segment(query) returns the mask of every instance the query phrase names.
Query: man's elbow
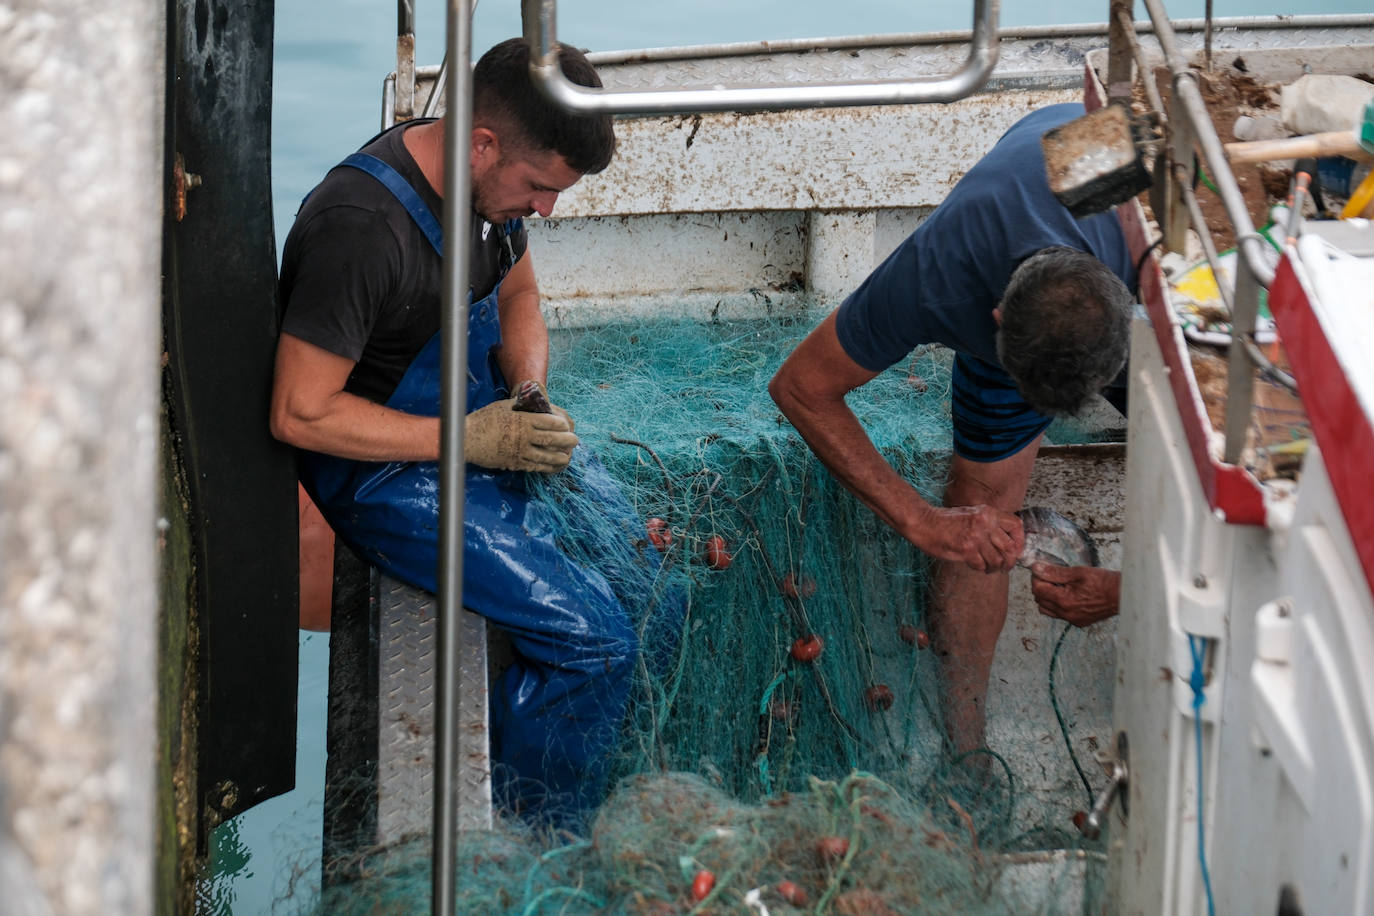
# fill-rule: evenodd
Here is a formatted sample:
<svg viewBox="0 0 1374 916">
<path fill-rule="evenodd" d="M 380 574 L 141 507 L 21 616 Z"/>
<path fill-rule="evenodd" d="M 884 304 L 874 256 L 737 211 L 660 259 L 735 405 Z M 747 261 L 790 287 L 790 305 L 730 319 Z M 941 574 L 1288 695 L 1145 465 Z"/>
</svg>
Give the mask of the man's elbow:
<svg viewBox="0 0 1374 916">
<path fill-rule="evenodd" d="M 300 418 L 289 410 L 286 405 L 274 398 L 269 414 L 269 430 L 273 438 L 288 445 L 299 447 L 303 446 L 304 423 Z"/>
<path fill-rule="evenodd" d="M 785 365 L 773 376 L 768 385 L 768 393 L 781 412 L 790 419 L 794 417 L 801 398 L 794 380 Z"/>
<path fill-rule="evenodd" d="M 773 401 L 779 408 L 783 408 L 784 388 L 781 378 L 781 370 L 770 379 L 767 388 L 768 392 Z"/>
</svg>

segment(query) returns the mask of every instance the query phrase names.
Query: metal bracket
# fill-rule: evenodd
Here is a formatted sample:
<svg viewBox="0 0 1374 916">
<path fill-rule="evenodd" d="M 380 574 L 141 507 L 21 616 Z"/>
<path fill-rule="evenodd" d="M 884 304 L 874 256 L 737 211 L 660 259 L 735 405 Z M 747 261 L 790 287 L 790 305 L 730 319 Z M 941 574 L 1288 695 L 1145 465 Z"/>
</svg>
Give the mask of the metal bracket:
<svg viewBox="0 0 1374 916">
<path fill-rule="evenodd" d="M 1076 819 L 1080 831 L 1086 839 L 1094 840 L 1099 837 L 1103 821 L 1114 800 L 1119 797 L 1122 819 L 1126 820 L 1129 815 L 1129 803 L 1127 790 L 1129 786 L 1129 755 L 1127 735 L 1122 731 L 1117 733 L 1117 745 L 1115 757 L 1110 761 L 1111 767 L 1109 782 L 1096 799 L 1091 811 L 1081 820 Z"/>
<path fill-rule="evenodd" d="M 173 169 L 173 177 L 174 217 L 177 222 L 181 222 L 185 217 L 187 210 L 187 193 L 202 184 L 201 176 L 186 171 L 183 156 L 179 151 L 175 155 Z"/>
</svg>

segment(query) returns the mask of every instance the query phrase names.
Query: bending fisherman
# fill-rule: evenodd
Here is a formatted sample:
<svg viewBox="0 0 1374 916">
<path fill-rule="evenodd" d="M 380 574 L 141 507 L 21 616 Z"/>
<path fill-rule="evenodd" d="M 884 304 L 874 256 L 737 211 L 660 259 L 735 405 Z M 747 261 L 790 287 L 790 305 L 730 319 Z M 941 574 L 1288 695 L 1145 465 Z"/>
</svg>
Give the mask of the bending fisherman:
<svg viewBox="0 0 1374 916">
<path fill-rule="evenodd" d="M 1008 573 L 1021 553 L 1025 533 L 1014 511 L 1021 507 L 1041 437 L 1053 416 L 1079 412 L 1100 389 L 1124 413 L 1124 376 L 1135 270 L 1114 211 L 1076 221 L 1049 191 L 1040 139 L 1047 130 L 1082 114 L 1082 105 L 1068 104 L 1043 108 L 1020 119 L 958 183 L 943 203 L 792 353 L 770 383 L 770 394 L 807 443 L 837 479 L 902 536 L 937 560 L 931 636 L 943 662 L 945 724 L 954 752 L 961 756 L 983 746 L 987 685 L 994 649 L 1007 612 Z M 883 459 L 843 398 L 925 343 L 940 343 L 954 350 L 952 409 L 954 453 L 943 507 L 932 506 Z M 1059 569 L 1036 563 L 1032 589 L 1043 612 L 1083 626 L 1117 613 L 1119 574 L 1089 567 Z"/>
</svg>

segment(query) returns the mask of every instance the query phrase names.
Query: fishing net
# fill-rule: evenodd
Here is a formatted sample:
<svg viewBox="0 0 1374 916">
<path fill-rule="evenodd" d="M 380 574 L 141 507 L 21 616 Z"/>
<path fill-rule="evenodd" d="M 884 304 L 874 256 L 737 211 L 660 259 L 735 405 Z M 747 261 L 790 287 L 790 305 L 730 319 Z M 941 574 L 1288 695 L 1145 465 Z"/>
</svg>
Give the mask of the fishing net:
<svg viewBox="0 0 1374 916">
<path fill-rule="evenodd" d="M 688 912 L 737 912 L 875 914 L 901 913 L 972 914 L 1007 912 L 1007 901 L 988 883 L 997 880 L 965 833 L 947 832 L 906 796 L 870 774 L 857 773 L 837 782 L 813 779 L 802 793 L 783 793 L 766 805 L 745 805 L 701 777 L 681 772 L 627 776 L 602 808 L 587 838 L 552 845 L 509 825 L 488 833 L 464 833 L 459 842 L 461 912 L 467 914 L 556 913 L 678 914 Z M 423 909 L 429 890 L 429 842 L 419 840 L 390 849 L 372 863 L 385 878 L 386 899 L 373 897 L 362 883 L 337 889 L 326 897 L 325 911 L 342 914 L 408 913 Z"/>
<path fill-rule="evenodd" d="M 1098 847 L 1085 848 L 1068 823 L 1073 810 L 1086 808 L 1089 780 L 1053 775 L 1019 773 L 997 752 L 954 756 L 941 740 L 936 662 L 926 632 L 929 562 L 833 481 L 770 400 L 766 383 L 821 315 L 799 311 L 758 321 L 670 320 L 553 332 L 550 393 L 646 522 L 643 531 L 576 523 L 564 550 L 609 574 L 633 608 L 644 650 L 614 765 L 614 790 L 581 833 L 539 831 L 512 819 L 499 819 L 496 830 L 461 836 L 457 883 L 460 913 L 913 913 L 1056 912 L 1090 903 L 1101 857 Z M 848 397 L 879 451 L 927 498 L 939 502 L 950 449 L 949 351 L 926 347 Z M 326 883 L 322 912 L 359 914 L 425 912 L 431 891 L 427 837 L 366 852 L 349 882 Z M 596 517 L 574 471 L 539 480 L 540 498 L 564 520 Z M 1062 640 L 1037 650 L 1042 686 L 1059 658 Z M 1056 441 L 1084 441 L 1095 431 L 1059 422 L 1049 434 Z M 1071 755 L 1071 725 L 1054 700 Z M 1065 743 L 1042 752 L 1064 758 Z M 1027 867 L 1041 870 L 1027 885 Z"/>
</svg>

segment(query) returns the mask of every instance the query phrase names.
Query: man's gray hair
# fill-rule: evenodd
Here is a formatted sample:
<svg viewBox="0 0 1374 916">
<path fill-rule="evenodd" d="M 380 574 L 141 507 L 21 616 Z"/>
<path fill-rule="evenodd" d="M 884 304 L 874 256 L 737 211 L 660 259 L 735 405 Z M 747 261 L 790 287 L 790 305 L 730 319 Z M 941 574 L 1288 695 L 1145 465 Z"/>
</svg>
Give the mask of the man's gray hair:
<svg viewBox="0 0 1374 916">
<path fill-rule="evenodd" d="M 1129 354 L 1129 325 L 1134 299 L 1122 281 L 1098 259 L 1084 252 L 1061 246 L 1043 249 L 1021 263 L 1013 273 L 1000 304 L 1001 322 L 997 337 L 998 355 L 1004 369 L 1011 375 L 1025 401 L 1042 413 L 1060 416 L 1078 414 L 1098 392 L 1118 375 Z"/>
</svg>

